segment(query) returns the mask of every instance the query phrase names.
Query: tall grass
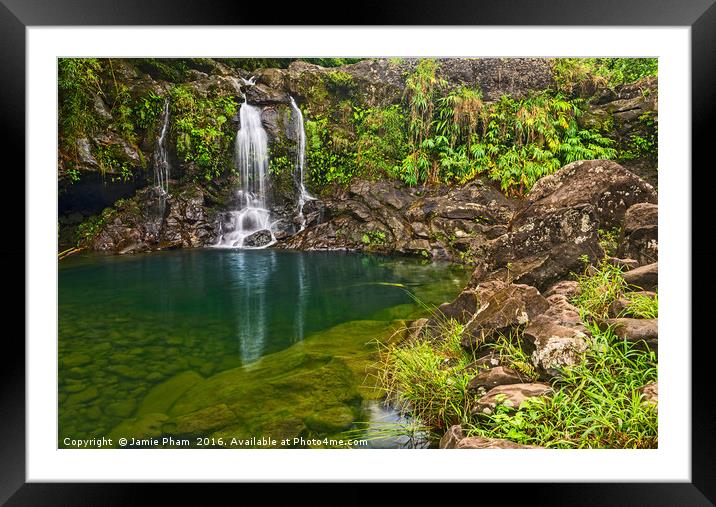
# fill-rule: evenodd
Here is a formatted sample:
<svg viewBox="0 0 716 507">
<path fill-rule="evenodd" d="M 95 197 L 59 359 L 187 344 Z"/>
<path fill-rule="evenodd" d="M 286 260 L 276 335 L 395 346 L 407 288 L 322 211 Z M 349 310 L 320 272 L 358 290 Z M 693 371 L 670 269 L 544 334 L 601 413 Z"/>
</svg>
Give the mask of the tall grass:
<svg viewBox="0 0 716 507">
<path fill-rule="evenodd" d="M 636 349 L 633 345 L 619 339 L 609 332 L 602 332 L 594 325 L 590 330 L 595 338 L 594 345 L 588 353 L 586 362 L 573 368 L 565 370 L 560 378 L 553 383 L 554 392 L 553 396 L 528 400 L 516 413 L 499 406 L 493 415 L 481 415 L 468 426 L 468 434 L 494 438 L 505 438 L 524 444 L 561 448 L 655 448 L 658 442 L 658 420 L 656 407 L 644 402 L 638 388 L 657 380 L 657 366 L 654 354 Z"/>
</svg>

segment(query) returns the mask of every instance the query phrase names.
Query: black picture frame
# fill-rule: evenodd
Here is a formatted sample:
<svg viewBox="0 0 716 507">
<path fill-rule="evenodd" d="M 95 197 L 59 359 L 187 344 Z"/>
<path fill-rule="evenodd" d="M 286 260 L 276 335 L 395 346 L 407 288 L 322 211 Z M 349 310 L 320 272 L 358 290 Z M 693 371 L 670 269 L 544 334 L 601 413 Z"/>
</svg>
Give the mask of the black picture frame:
<svg viewBox="0 0 716 507">
<path fill-rule="evenodd" d="M 713 165 L 711 129 L 716 101 L 716 0 L 603 0 L 597 1 L 497 0 L 482 2 L 416 0 L 392 3 L 364 2 L 343 17 L 352 24 L 422 25 L 691 26 L 692 102 L 692 167 L 707 170 Z M 4 156 L 18 155 L 13 167 L 24 167 L 25 125 L 25 29 L 30 26 L 135 25 L 243 25 L 258 22 L 274 25 L 302 23 L 316 25 L 316 11 L 303 3 L 300 9 L 273 9 L 267 18 L 266 6 L 259 3 L 215 2 L 193 2 L 186 0 L 127 1 L 121 4 L 114 0 L 0 0 L 0 63 L 2 87 L 0 97 L 2 116 L 0 139 Z M 716 457 L 715 414 L 708 375 L 710 334 L 697 336 L 695 325 L 692 332 L 692 483 L 578 484 L 509 486 L 511 497 L 522 492 L 535 503 L 578 505 L 712 505 L 716 500 Z M 0 387 L 0 501 L 12 505 L 125 505 L 144 498 L 148 485 L 54 484 L 25 483 L 25 347 L 19 332 L 5 334 L 5 359 Z M 697 210 L 697 203 L 709 203 L 709 186 L 693 184 L 694 169 L 672 168 L 692 177 L 692 266 L 712 266 L 716 251 L 708 242 L 696 243 L 697 233 L 708 231 L 709 209 Z M 0 247 L 7 271 L 21 277 L 18 265 L 33 269 L 25 262 L 24 239 L 26 233 L 24 221 L 9 220 L 17 230 L 6 234 L 13 239 Z M 698 323 L 697 317 L 712 314 L 709 297 L 699 298 L 696 289 L 713 281 L 713 269 L 699 270 L 698 285 L 692 277 L 692 294 L 680 295 L 692 300 L 692 325 Z M 2 199 L 6 217 L 17 216 L 24 208 L 25 172 L 16 169 L 6 177 L 16 201 Z M 25 306 L 24 289 L 10 291 L 6 286 L 5 319 L 17 321 Z M 481 486 L 479 496 L 481 503 L 493 495 L 505 495 Z M 173 493 L 186 496 L 186 488 L 173 486 Z"/>
</svg>

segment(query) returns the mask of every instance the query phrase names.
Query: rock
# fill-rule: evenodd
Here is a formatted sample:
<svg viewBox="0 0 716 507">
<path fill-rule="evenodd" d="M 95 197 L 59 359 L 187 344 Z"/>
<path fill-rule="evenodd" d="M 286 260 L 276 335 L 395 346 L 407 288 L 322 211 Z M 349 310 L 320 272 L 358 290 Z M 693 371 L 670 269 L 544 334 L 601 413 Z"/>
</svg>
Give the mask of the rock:
<svg viewBox="0 0 716 507">
<path fill-rule="evenodd" d="M 465 436 L 461 426 L 459 425 L 454 425 L 449 428 L 441 438 L 439 444 L 439 449 L 454 449 L 461 440 L 465 438 Z"/>
<path fill-rule="evenodd" d="M 604 322 L 600 324 L 600 329 L 605 329 L 610 328 L 619 338 L 635 344 L 644 343 L 654 352 L 658 354 L 658 319 L 612 318 L 614 319 L 608 319 Z"/>
<path fill-rule="evenodd" d="M 201 409 L 188 414 L 176 417 L 163 425 L 161 430 L 170 435 L 190 435 L 194 434 L 201 435 L 202 433 L 218 429 L 228 425 L 236 419 L 236 415 L 228 408 L 226 404 L 220 404 Z"/>
<path fill-rule="evenodd" d="M 115 402 L 108 405 L 105 411 L 109 415 L 117 417 L 129 417 L 133 413 L 136 406 L 136 402 L 132 399 L 128 399 Z"/>
<path fill-rule="evenodd" d="M 627 256 L 637 260 L 642 265 L 658 261 L 658 206 L 650 203 L 640 203 L 630 207 L 625 214 L 623 238 L 617 253 L 622 256 Z"/>
<path fill-rule="evenodd" d="M 115 442 L 120 438 L 125 438 L 130 439 L 134 437 L 138 439 L 153 437 L 160 437 L 163 433 L 162 426 L 168 419 L 167 414 L 150 413 L 131 419 L 122 422 L 109 432 L 108 436 Z"/>
<path fill-rule="evenodd" d="M 544 297 L 548 298 L 554 295 L 562 295 L 569 299 L 579 295 L 580 289 L 578 282 L 570 280 L 563 280 L 553 285 L 544 292 Z"/>
<path fill-rule="evenodd" d="M 476 349 L 485 343 L 492 341 L 499 332 L 505 334 L 518 327 L 527 325 L 531 319 L 548 309 L 549 305 L 547 301 L 535 287 L 519 284 L 509 284 L 499 281 L 481 283 L 475 290 L 476 296 L 479 306 L 474 315 L 466 324 L 462 345 L 467 348 Z"/>
<path fill-rule="evenodd" d="M 347 430 L 353 425 L 355 418 L 353 411 L 345 405 L 341 405 L 322 410 L 307 417 L 304 422 L 307 428 L 316 432 L 332 434 Z"/>
<path fill-rule="evenodd" d="M 612 265 L 621 268 L 622 271 L 625 272 L 635 268 L 639 267 L 640 263 L 634 259 L 625 259 L 613 257 L 608 257 L 607 262 Z"/>
<path fill-rule="evenodd" d="M 90 401 L 95 399 L 99 396 L 99 392 L 97 388 L 93 386 L 86 389 L 82 391 L 69 395 L 65 403 L 68 405 L 82 404 Z"/>
<path fill-rule="evenodd" d="M 566 296 L 559 294 L 554 294 L 546 298 L 549 304 L 549 308 L 544 312 L 532 319 L 532 323 L 537 324 L 554 324 L 574 328 L 586 333 L 586 329 L 583 325 L 579 309 L 570 303 Z"/>
<path fill-rule="evenodd" d="M 477 359 L 466 366 L 464 370 L 474 370 L 478 371 L 489 369 L 500 366 L 500 359 L 498 355 L 493 352 L 488 352 L 487 354 Z"/>
<path fill-rule="evenodd" d="M 588 160 L 574 162 L 565 166 L 554 174 L 538 180 L 528 195 L 530 206 L 542 209 L 573 207 L 586 204 L 590 204 L 596 209 L 599 228 L 608 229 L 620 226 L 623 221 L 627 209 L 637 203 L 657 203 L 657 194 L 653 187 L 615 162 L 607 160 Z"/>
<path fill-rule="evenodd" d="M 640 388 L 639 391 L 643 396 L 644 401 L 653 405 L 658 406 L 658 383 L 654 382 L 646 385 Z"/>
<path fill-rule="evenodd" d="M 268 245 L 272 241 L 271 232 L 266 230 L 262 230 L 254 233 L 244 238 L 244 246 L 249 247 L 262 247 Z"/>
<path fill-rule="evenodd" d="M 406 342 L 411 343 L 419 340 L 424 337 L 424 333 L 427 329 L 427 326 L 429 322 L 429 318 L 421 318 L 406 324 L 407 335 Z"/>
<path fill-rule="evenodd" d="M 503 405 L 518 410 L 525 400 L 547 395 L 552 391 L 550 385 L 539 383 L 524 383 L 509 385 L 497 386 L 489 391 L 477 401 L 473 414 L 490 414 L 494 412 L 497 405 Z"/>
<path fill-rule="evenodd" d="M 456 297 L 452 302 L 441 304 L 438 309 L 442 316 L 448 319 L 453 319 L 462 324 L 468 322 L 473 316 L 477 310 L 478 298 L 476 291 L 472 290 L 465 290 Z"/>
<path fill-rule="evenodd" d="M 481 373 L 480 373 L 468 383 L 468 390 L 476 390 L 482 387 L 489 389 L 502 385 L 523 383 L 525 380 L 519 373 L 509 368 L 501 366 L 497 366 Z"/>
<path fill-rule="evenodd" d="M 539 446 L 525 445 L 504 439 L 489 438 L 483 437 L 466 437 L 458 442 L 455 448 L 460 449 L 535 449 L 540 448 Z"/>
<path fill-rule="evenodd" d="M 658 263 L 652 263 L 626 272 L 623 276 L 624 280 L 631 286 L 637 287 L 644 290 L 651 291 L 656 291 L 658 287 Z"/>
<path fill-rule="evenodd" d="M 561 370 L 581 364 L 584 359 L 584 355 L 588 348 L 588 338 L 585 333 L 573 327 L 568 327 L 553 323 L 543 323 L 532 323 L 524 330 L 524 337 L 535 347 L 532 356 L 532 362 L 539 371 L 552 377 L 560 375 Z"/>
<path fill-rule="evenodd" d="M 88 364 L 92 361 L 92 357 L 87 354 L 76 352 L 78 353 L 73 353 L 62 356 L 60 360 L 61 365 L 65 368 L 71 368 Z"/>
</svg>

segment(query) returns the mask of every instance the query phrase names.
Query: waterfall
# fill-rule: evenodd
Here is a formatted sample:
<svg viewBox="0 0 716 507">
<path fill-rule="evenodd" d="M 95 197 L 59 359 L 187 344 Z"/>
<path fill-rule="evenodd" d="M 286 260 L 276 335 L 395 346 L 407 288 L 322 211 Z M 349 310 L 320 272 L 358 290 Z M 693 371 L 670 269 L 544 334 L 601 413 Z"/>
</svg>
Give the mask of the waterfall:
<svg viewBox="0 0 716 507">
<path fill-rule="evenodd" d="M 294 114 L 294 123 L 296 130 L 297 150 L 295 176 L 299 192 L 297 205 L 298 217 L 300 221 L 300 231 L 304 230 L 306 226 L 306 220 L 303 212 L 303 208 L 306 202 L 316 198 L 310 195 L 306 189 L 304 180 L 305 154 L 305 133 L 303 117 L 300 109 L 297 105 L 293 97 L 289 97 L 292 110 Z"/>
<path fill-rule="evenodd" d="M 244 102 L 239 109 L 240 127 L 235 139 L 235 167 L 239 177 L 239 188 L 237 192 L 238 209 L 227 213 L 220 225 L 220 238 L 215 246 L 239 248 L 246 247 L 265 247 L 276 242 L 271 226 L 270 213 L 267 207 L 267 185 L 266 181 L 268 170 L 268 136 L 262 125 L 261 118 L 261 109 Z M 253 241 L 245 245 L 246 238 L 263 231 L 263 236 L 257 244 Z"/>
<path fill-rule="evenodd" d="M 162 124 L 159 137 L 157 141 L 153 155 L 154 177 L 154 185 L 160 192 L 162 199 L 167 198 L 169 187 L 169 183 L 170 167 L 168 154 L 167 139 L 169 120 L 169 98 L 165 98 L 161 119 Z"/>
</svg>

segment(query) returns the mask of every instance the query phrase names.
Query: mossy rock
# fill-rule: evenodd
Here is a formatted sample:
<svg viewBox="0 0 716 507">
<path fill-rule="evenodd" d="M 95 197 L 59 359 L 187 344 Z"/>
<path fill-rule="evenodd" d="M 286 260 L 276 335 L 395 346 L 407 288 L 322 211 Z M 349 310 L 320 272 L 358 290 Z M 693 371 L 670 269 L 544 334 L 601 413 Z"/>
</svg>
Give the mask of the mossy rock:
<svg viewBox="0 0 716 507">
<path fill-rule="evenodd" d="M 236 414 L 229 409 L 225 403 L 198 410 L 189 414 L 177 417 L 164 424 L 162 428 L 164 433 L 171 435 L 203 435 L 207 432 L 222 428 L 234 422 L 236 418 Z"/>
<path fill-rule="evenodd" d="M 192 387 L 204 380 L 200 375 L 193 371 L 185 371 L 178 374 L 162 383 L 155 386 L 146 394 L 137 412 L 138 415 L 153 413 L 167 413 L 176 400 Z"/>
<path fill-rule="evenodd" d="M 109 415 L 119 417 L 129 417 L 134 411 L 137 405 L 135 400 L 131 399 L 125 399 L 127 400 L 122 400 L 109 404 L 106 408 L 106 413 Z"/>
<path fill-rule="evenodd" d="M 60 359 L 60 363 L 62 367 L 67 369 L 75 367 L 82 366 L 88 364 L 92 361 L 92 357 L 90 355 L 82 353 L 72 353 L 66 355 Z"/>
<path fill-rule="evenodd" d="M 120 438 L 141 438 L 158 437 L 162 435 L 162 426 L 168 419 L 167 414 L 151 413 L 127 420 L 122 422 L 109 432 L 108 437 L 115 441 Z"/>
<path fill-rule="evenodd" d="M 355 415 L 352 409 L 345 405 L 341 405 L 325 409 L 310 415 L 305 420 L 306 427 L 313 431 L 320 433 L 335 433 L 347 430 L 354 424 L 355 419 Z"/>
<path fill-rule="evenodd" d="M 70 395 L 65 403 L 68 405 L 72 405 L 81 404 L 95 399 L 99 396 L 99 392 L 97 387 L 93 386 L 88 388 L 84 390 Z"/>
</svg>

